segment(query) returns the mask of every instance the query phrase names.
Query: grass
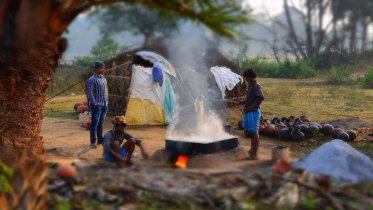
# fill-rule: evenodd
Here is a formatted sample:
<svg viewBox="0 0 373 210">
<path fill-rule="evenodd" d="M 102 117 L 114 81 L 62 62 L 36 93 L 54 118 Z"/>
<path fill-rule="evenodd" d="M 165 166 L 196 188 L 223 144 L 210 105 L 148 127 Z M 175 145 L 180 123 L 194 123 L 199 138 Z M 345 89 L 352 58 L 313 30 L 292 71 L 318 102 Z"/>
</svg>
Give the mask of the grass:
<svg viewBox="0 0 373 210">
<path fill-rule="evenodd" d="M 263 116 L 268 119 L 275 117 L 288 117 L 292 115 L 298 117 L 305 115 L 313 122 L 319 122 L 323 123 L 334 120 L 354 118 L 372 125 L 373 121 L 373 90 L 361 89 L 357 86 L 342 86 L 328 85 L 325 81 L 318 79 L 306 79 L 302 80 L 280 79 L 258 78 L 258 82 L 261 84 L 265 97 L 266 97 L 261 106 L 261 111 Z M 319 147 L 323 144 L 332 140 L 332 137 L 324 137 L 321 134 L 312 138 L 314 141 L 310 141 L 311 138 L 307 138 L 300 143 L 296 142 L 287 142 L 274 138 L 263 137 L 274 142 L 276 145 L 289 146 L 295 157 L 301 158 L 308 154 Z M 373 143 L 364 141 L 348 143 L 353 147 L 363 153 L 373 158 Z M 237 121 L 242 119 L 243 115 L 238 109 L 232 111 L 229 120 L 236 127 Z M 366 134 L 358 134 L 358 139 L 362 139 Z M 351 124 L 344 129 L 352 129 L 355 125 Z"/>
<path fill-rule="evenodd" d="M 86 100 L 84 95 L 78 95 L 74 96 L 62 96 L 54 98 L 49 101 L 45 103 L 44 110 L 43 112 L 45 117 L 65 118 L 77 120 L 79 119 L 79 114 L 75 111 L 73 107 L 75 103 L 81 102 Z"/>
</svg>

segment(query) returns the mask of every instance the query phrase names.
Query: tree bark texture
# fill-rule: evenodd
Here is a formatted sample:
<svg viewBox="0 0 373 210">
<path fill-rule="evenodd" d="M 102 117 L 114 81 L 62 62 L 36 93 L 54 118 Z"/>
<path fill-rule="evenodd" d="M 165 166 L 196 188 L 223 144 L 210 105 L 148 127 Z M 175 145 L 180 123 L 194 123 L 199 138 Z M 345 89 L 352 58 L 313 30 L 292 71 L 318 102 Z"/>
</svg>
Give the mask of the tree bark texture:
<svg viewBox="0 0 373 210">
<path fill-rule="evenodd" d="M 42 138 L 40 135 L 43 116 L 43 110 L 46 94 L 52 74 L 57 67 L 59 58 L 61 57 L 67 46 L 67 41 L 61 35 L 68 25 L 79 12 L 71 10 L 69 13 L 65 13 L 66 9 L 59 1 L 27 0 L 8 0 L 0 3 L 0 98 L 0 124 L 3 123 L 5 127 L 0 134 L 0 156 L 3 161 L 8 164 L 12 164 L 21 156 L 25 157 L 30 160 L 35 159 L 39 159 L 44 157 L 44 148 Z"/>
</svg>

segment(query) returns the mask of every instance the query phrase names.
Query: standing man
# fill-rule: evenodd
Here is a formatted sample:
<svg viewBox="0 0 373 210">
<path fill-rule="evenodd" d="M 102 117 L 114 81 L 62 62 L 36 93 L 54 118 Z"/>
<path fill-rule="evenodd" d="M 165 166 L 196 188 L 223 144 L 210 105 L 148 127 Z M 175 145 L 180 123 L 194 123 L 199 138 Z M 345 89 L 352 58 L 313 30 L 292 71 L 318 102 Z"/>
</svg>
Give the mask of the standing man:
<svg viewBox="0 0 373 210">
<path fill-rule="evenodd" d="M 108 110 L 108 91 L 106 78 L 103 76 L 104 70 L 105 72 L 105 67 L 104 63 L 100 61 L 96 61 L 94 64 L 95 73 L 88 79 L 87 83 L 88 97 L 92 118 L 90 129 L 90 138 L 91 148 L 97 148 L 96 141 L 96 129 L 97 131 L 97 144 L 102 144 L 103 140 L 103 124 L 105 120 L 106 114 Z"/>
<path fill-rule="evenodd" d="M 244 129 L 249 131 L 251 135 L 251 147 L 249 151 L 248 150 L 249 156 L 245 160 L 258 160 L 257 154 L 259 145 L 259 133 L 258 135 L 259 127 L 259 123 L 261 114 L 260 109 L 260 105 L 265 98 L 260 85 L 256 80 L 256 72 L 252 67 L 244 72 L 243 76 L 248 83 L 249 81 L 249 85 L 245 101 L 241 102 L 245 104 L 244 111 L 244 117 L 242 125 Z"/>
</svg>

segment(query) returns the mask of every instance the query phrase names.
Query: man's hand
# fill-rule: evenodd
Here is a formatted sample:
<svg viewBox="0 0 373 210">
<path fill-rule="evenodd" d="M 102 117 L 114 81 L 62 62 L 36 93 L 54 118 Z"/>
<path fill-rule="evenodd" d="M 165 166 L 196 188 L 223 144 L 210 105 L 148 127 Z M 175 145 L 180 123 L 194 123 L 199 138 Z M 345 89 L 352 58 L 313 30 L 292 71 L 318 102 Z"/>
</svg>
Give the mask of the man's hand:
<svg viewBox="0 0 373 210">
<path fill-rule="evenodd" d="M 143 159 L 148 159 L 149 157 L 148 153 L 144 151 L 141 153 Z"/>
</svg>

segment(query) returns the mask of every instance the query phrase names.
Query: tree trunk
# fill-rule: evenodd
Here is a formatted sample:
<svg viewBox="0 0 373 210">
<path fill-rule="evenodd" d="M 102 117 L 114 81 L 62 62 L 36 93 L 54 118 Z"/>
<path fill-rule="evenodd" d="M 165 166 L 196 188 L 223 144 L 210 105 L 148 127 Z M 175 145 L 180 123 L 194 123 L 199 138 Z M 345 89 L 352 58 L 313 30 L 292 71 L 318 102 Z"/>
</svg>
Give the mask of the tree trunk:
<svg viewBox="0 0 373 210">
<path fill-rule="evenodd" d="M 297 49 L 303 58 L 306 58 L 307 56 L 303 50 L 301 44 L 299 42 L 293 26 L 292 19 L 291 21 L 290 13 L 288 5 L 287 0 L 284 0 L 284 7 L 288 24 L 289 26 L 289 32 L 290 36 L 295 44 L 297 48 Z"/>
<path fill-rule="evenodd" d="M 362 52 L 366 51 L 365 50 L 366 43 L 367 37 L 368 27 L 369 23 L 369 19 L 367 18 L 363 18 L 362 23 L 363 29 L 362 36 L 361 51 Z"/>
<path fill-rule="evenodd" d="M 313 50 L 313 41 L 312 37 L 313 35 L 311 23 L 312 19 L 311 16 L 312 6 L 312 2 L 311 0 L 307 0 L 306 4 L 307 8 L 307 18 L 306 27 L 307 45 L 307 53 L 309 57 L 314 57 Z"/>
<path fill-rule="evenodd" d="M 66 39 L 60 37 L 63 32 L 69 24 L 79 12 L 73 12 L 71 16 L 67 16 L 67 13 L 63 13 L 64 6 L 54 1 L 20 0 L 10 0 L 2 2 L 0 12 L 0 126 L 2 122 L 7 126 L 0 134 L 0 156 L 3 161 L 8 164 L 12 164 L 23 155 L 28 160 L 44 158 L 44 148 L 42 138 L 40 135 L 43 116 L 43 110 L 46 94 L 53 71 L 57 68 L 58 60 L 67 47 L 67 43 Z"/>
<path fill-rule="evenodd" d="M 324 11 L 323 4 L 323 0 L 318 0 L 319 11 L 319 15 L 318 20 L 319 18 L 319 26 L 317 35 L 316 52 L 318 54 L 320 50 L 324 37 L 323 22 Z"/>
<path fill-rule="evenodd" d="M 349 53 L 351 53 L 351 54 L 356 52 L 356 35 L 357 23 L 357 19 L 358 19 L 356 10 L 351 13 L 350 23 L 351 25 L 350 39 L 349 44 Z"/>
</svg>

